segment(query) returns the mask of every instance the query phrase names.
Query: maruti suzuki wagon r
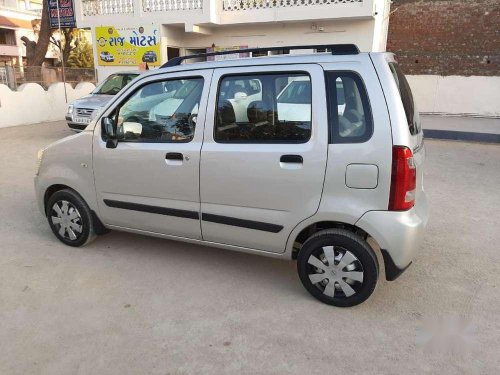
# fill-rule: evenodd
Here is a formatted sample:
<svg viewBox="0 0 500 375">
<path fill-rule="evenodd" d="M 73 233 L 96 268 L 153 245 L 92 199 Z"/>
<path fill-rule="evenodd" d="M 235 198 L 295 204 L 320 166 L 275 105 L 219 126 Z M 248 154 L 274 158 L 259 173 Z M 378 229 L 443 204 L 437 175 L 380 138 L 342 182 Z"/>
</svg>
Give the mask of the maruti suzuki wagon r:
<svg viewBox="0 0 500 375">
<path fill-rule="evenodd" d="M 289 49 L 327 49 L 322 53 L 237 59 L 186 64 L 189 59 L 235 52 L 229 51 L 174 58 L 160 68 L 141 75 L 114 96 L 81 133 L 59 140 L 39 152 L 35 186 L 39 206 L 57 239 L 70 246 L 82 246 L 109 230 L 120 230 L 297 261 L 298 277 L 308 292 L 322 302 L 337 306 L 353 306 L 366 300 L 374 290 L 379 274 L 378 251 L 384 262 L 386 280 L 394 280 L 410 265 L 418 250 L 428 218 L 427 202 L 423 187 L 423 171 L 425 151 L 419 117 L 409 85 L 392 53 L 361 53 L 354 44 L 248 49 L 247 53 Z"/>
</svg>

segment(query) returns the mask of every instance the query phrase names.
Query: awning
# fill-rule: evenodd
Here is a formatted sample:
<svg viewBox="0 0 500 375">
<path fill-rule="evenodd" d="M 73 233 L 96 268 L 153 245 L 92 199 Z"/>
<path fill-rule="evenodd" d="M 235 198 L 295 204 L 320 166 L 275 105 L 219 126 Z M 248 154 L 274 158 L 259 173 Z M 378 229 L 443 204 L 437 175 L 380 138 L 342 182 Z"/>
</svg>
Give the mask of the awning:
<svg viewBox="0 0 500 375">
<path fill-rule="evenodd" d="M 26 29 L 32 29 L 32 26 L 31 21 L 27 20 L 19 19 L 10 17 L 0 16 L 0 27 L 3 27 L 15 29 L 19 28 Z"/>
</svg>

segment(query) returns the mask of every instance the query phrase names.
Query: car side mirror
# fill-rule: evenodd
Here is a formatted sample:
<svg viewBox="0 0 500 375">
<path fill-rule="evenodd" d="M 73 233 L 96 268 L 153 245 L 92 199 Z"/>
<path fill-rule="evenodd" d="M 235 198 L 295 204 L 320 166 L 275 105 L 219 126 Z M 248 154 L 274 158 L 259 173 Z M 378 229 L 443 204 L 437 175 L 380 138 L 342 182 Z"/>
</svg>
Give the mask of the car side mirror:
<svg viewBox="0 0 500 375">
<path fill-rule="evenodd" d="M 106 145 L 107 148 L 116 148 L 118 143 L 118 141 L 116 131 L 116 125 L 113 119 L 108 117 L 104 117 L 103 119 L 102 117 L 102 130 L 106 137 L 107 138 Z"/>
<path fill-rule="evenodd" d="M 141 137 L 142 133 L 142 124 L 138 122 L 132 122 L 124 121 L 121 127 L 122 132 L 121 137 L 122 138 L 128 137 L 137 138 Z"/>
</svg>

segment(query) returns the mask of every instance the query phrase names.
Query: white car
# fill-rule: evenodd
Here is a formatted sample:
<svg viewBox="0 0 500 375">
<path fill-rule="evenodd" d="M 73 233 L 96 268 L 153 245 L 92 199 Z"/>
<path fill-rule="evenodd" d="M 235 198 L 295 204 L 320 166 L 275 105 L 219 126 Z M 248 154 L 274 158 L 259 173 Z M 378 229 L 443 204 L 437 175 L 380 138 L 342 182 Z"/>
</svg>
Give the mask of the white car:
<svg viewBox="0 0 500 375">
<path fill-rule="evenodd" d="M 109 230 L 125 231 L 296 261 L 299 278 L 309 293 L 324 303 L 343 307 L 356 305 L 366 300 L 374 291 L 380 272 L 376 253 L 380 251 L 387 280 L 394 280 L 409 266 L 418 253 L 428 218 L 427 198 L 423 188 L 425 150 L 419 118 L 408 83 L 392 53 L 362 53 L 353 45 L 301 46 L 332 51 L 323 53 L 216 61 L 181 65 L 185 57 L 174 58 L 159 69 L 141 75 L 114 96 L 81 133 L 58 141 L 39 152 L 35 186 L 38 204 L 55 236 L 68 246 L 82 246 Z M 263 49 L 267 51 L 297 47 L 281 47 Z M 263 52 L 262 48 L 242 52 Z"/>
<path fill-rule="evenodd" d="M 309 79 L 302 77 L 300 78 L 292 79 L 290 83 L 285 87 L 278 97 L 278 111 L 280 118 L 298 121 L 310 121 L 311 116 L 311 106 L 308 99 L 311 94 L 311 83 Z M 343 115 L 345 107 L 344 89 L 342 80 L 339 77 L 336 82 L 337 98 L 337 109 L 339 115 Z"/>
<path fill-rule="evenodd" d="M 102 51 L 100 54 L 100 59 L 105 62 L 114 62 L 114 56 L 110 53 L 107 51 Z"/>
<path fill-rule="evenodd" d="M 75 131 L 82 131 L 93 119 L 97 115 L 98 110 L 102 108 L 129 83 L 141 73 L 137 71 L 131 72 L 123 72 L 110 75 L 102 82 L 89 94 L 70 103 L 65 117 L 69 128 Z"/>
</svg>

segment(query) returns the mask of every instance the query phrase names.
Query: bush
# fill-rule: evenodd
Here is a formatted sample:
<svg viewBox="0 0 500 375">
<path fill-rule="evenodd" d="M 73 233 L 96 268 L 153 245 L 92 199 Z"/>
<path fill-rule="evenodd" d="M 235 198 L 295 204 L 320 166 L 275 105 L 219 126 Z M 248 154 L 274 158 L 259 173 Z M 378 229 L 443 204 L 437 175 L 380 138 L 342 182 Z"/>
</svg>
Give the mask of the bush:
<svg viewBox="0 0 500 375">
<path fill-rule="evenodd" d="M 94 63 L 92 46 L 88 42 L 79 43 L 79 44 L 71 53 L 68 60 L 68 67 L 90 68 L 94 68 Z"/>
</svg>

